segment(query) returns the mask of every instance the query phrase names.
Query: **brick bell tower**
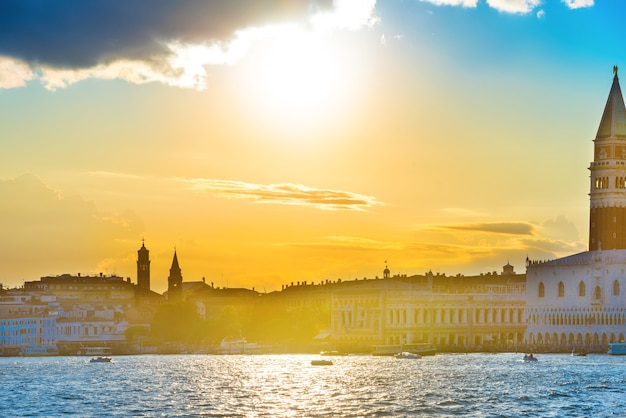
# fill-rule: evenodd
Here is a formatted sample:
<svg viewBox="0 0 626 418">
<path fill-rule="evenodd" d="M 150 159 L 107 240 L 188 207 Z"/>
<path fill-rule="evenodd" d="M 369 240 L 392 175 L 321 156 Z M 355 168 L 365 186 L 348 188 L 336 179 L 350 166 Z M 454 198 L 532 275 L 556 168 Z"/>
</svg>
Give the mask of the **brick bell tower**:
<svg viewBox="0 0 626 418">
<path fill-rule="evenodd" d="M 621 249 L 626 249 L 626 111 L 618 77 L 618 66 L 613 66 L 614 76 L 611 88 L 594 143 L 594 159 L 589 168 L 590 172 L 590 210 L 589 251 Z"/>
<path fill-rule="evenodd" d="M 149 250 L 145 246 L 145 244 L 142 240 L 142 247 L 138 250 L 137 267 L 137 281 L 138 287 L 143 289 L 150 290 L 150 267 Z"/>
</svg>

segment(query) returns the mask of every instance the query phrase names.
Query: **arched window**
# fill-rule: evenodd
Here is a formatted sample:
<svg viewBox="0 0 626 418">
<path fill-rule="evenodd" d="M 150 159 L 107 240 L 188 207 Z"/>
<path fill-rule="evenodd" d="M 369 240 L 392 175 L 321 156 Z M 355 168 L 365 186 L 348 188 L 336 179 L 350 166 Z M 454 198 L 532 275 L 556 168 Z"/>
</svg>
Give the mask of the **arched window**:
<svg viewBox="0 0 626 418">
<path fill-rule="evenodd" d="M 594 290 L 594 299 L 599 300 L 600 300 L 602 296 L 602 292 L 600 286 L 596 286 Z"/>
<path fill-rule="evenodd" d="M 538 292 L 538 296 L 539 298 L 543 298 L 545 295 L 545 288 L 543 282 L 540 282 L 539 285 Z"/>
<path fill-rule="evenodd" d="M 558 285 L 558 297 L 564 297 L 564 284 L 561 280 Z"/>
<path fill-rule="evenodd" d="M 585 283 L 582 281 L 580 281 L 579 286 L 579 296 L 585 296 L 586 291 L 585 287 Z"/>
<path fill-rule="evenodd" d="M 614 280 L 613 285 L 613 295 L 615 296 L 619 296 L 620 292 L 620 287 L 619 282 L 618 280 Z"/>
</svg>

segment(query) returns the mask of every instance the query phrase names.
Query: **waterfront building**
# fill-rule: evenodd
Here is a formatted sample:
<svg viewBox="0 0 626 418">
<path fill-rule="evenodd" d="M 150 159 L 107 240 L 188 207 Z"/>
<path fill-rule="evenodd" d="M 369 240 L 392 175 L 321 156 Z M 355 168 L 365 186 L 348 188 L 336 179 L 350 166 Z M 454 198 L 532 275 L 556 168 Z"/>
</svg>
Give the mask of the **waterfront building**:
<svg viewBox="0 0 626 418">
<path fill-rule="evenodd" d="M 424 275 L 410 276 L 391 276 L 387 267 L 381 279 L 358 281 L 334 290 L 331 299 L 331 341 L 336 347 L 350 351 L 371 351 L 373 345 L 399 345 L 429 343 L 444 351 L 462 351 L 514 349 L 524 345 L 525 278 L 524 274 L 515 274 L 511 265 L 507 263 L 501 274 L 493 273 L 468 277 L 460 275 L 450 277 L 429 272 Z"/>
<path fill-rule="evenodd" d="M 15 313 L 5 314 L 0 319 L 0 355 L 17 355 L 22 353 L 28 349 L 38 347 L 52 347 L 56 352 L 56 317 L 55 312 L 51 312 L 44 308 L 40 308 L 35 310 L 19 310 Z"/>
<path fill-rule="evenodd" d="M 133 303 L 135 296 L 135 286 L 130 283 L 130 279 L 125 280 L 121 277 L 114 275 L 108 276 L 101 273 L 99 275 L 87 276 L 79 274 L 76 275 L 66 274 L 55 276 L 48 276 L 42 277 L 37 281 L 28 281 L 24 283 L 24 291 L 33 294 L 50 294 L 56 296 L 58 302 L 63 303 L 67 302 L 70 303 L 76 302 L 85 303 L 114 303 L 128 306 Z"/>
<path fill-rule="evenodd" d="M 606 352 L 609 343 L 623 341 L 626 333 L 626 112 L 616 67 L 614 67 L 614 78 L 594 142 L 594 156 L 590 168 L 590 202 L 589 251 L 550 261 L 527 260 L 527 342 L 539 350 L 568 351 L 575 348 L 589 351 Z"/>
</svg>

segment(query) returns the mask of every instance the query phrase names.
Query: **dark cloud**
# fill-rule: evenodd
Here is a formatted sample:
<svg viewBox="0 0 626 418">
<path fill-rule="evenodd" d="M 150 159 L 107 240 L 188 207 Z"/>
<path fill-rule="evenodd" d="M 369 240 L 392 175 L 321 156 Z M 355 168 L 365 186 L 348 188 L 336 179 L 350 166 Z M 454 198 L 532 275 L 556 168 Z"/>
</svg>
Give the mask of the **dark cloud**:
<svg viewBox="0 0 626 418">
<path fill-rule="evenodd" d="M 165 42 L 176 41 L 193 43 L 212 42 L 228 39 L 238 29 L 272 23 L 304 19 L 314 12 L 332 7 L 332 0 L 103 0 L 1 0 L 0 5 L 0 54 L 20 59 L 34 65 L 44 65 L 67 69 L 88 68 L 98 64 L 105 64 L 121 59 L 148 61 L 168 53 Z"/>
</svg>

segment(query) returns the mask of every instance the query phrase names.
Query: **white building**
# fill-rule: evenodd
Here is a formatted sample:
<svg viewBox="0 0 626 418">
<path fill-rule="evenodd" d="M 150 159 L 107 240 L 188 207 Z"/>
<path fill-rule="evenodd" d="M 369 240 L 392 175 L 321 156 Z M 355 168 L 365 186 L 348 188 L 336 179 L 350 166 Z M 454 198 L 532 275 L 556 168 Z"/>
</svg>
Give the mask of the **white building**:
<svg viewBox="0 0 626 418">
<path fill-rule="evenodd" d="M 399 345 L 429 343 L 444 351 L 510 350 L 524 347 L 525 315 L 525 276 L 513 273 L 513 267 L 507 264 L 501 274 L 491 273 L 472 277 L 435 275 L 430 272 L 422 276 L 390 276 L 387 268 L 383 280 L 367 280 L 348 283 L 332 293 L 331 302 L 331 332 L 333 344 L 338 348 L 350 351 L 366 351 L 374 345 Z"/>
<path fill-rule="evenodd" d="M 568 351 L 574 348 L 605 353 L 610 342 L 622 341 L 626 332 L 626 149 L 626 111 L 617 74 L 617 67 L 614 67 L 614 79 L 594 143 L 594 159 L 590 167 L 590 214 L 589 251 L 552 261 L 527 261 L 527 322 L 526 339 L 529 344 L 536 346 L 537 350 Z"/>
</svg>

